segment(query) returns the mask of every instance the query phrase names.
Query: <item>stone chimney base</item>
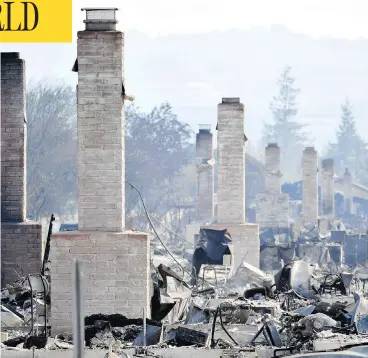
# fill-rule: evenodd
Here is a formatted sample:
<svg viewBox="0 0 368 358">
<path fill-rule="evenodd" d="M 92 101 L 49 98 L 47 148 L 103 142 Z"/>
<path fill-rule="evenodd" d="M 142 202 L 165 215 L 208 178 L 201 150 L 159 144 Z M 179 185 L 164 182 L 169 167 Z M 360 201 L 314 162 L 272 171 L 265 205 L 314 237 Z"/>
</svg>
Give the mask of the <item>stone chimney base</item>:
<svg viewBox="0 0 368 358">
<path fill-rule="evenodd" d="M 143 314 L 143 308 L 147 313 L 147 317 L 150 317 L 150 242 L 147 234 L 130 231 L 117 233 L 109 232 L 93 232 L 77 231 L 53 234 L 51 242 L 52 304 L 51 309 L 52 334 L 72 331 L 72 281 L 73 259 L 81 260 L 83 267 L 83 285 L 84 317 L 93 314 L 121 314 L 131 318 L 140 318 Z"/>
<path fill-rule="evenodd" d="M 282 194 L 265 193 L 256 195 L 256 222 L 263 228 L 289 228 L 289 198 L 288 194 L 280 193 Z"/>
<path fill-rule="evenodd" d="M 42 260 L 42 225 L 38 223 L 25 221 L 26 222 L 12 223 L 1 223 L 1 287 L 2 287 L 19 279 L 19 276 L 23 277 L 29 274 L 37 274 L 41 272 Z"/>
</svg>

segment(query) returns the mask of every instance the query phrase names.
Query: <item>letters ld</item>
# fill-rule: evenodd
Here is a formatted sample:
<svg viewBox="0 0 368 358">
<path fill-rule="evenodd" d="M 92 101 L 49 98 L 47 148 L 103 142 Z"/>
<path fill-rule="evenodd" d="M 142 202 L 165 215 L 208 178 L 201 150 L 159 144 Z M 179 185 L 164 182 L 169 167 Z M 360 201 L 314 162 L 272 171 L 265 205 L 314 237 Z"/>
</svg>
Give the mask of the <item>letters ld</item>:
<svg viewBox="0 0 368 358">
<path fill-rule="evenodd" d="M 23 13 L 24 17 L 23 23 L 21 22 L 16 29 L 12 27 L 12 9 L 14 12 L 14 2 L 0 2 L 0 31 L 32 31 L 37 27 L 39 19 L 39 14 L 37 6 L 33 2 L 29 2 L 25 1 L 20 3 L 23 4 Z M 29 25 L 28 21 L 32 10 L 34 14 L 34 23 L 30 29 Z M 6 13 L 6 21 L 4 22 L 3 20 L 5 17 Z"/>
</svg>

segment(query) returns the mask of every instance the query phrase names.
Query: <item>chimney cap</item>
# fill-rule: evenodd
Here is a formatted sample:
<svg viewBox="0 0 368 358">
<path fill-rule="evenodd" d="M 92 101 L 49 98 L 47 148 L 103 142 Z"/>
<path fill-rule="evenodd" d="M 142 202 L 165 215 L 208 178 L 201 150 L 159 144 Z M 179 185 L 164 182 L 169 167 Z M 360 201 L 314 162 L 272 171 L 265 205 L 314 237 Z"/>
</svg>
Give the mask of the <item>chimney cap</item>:
<svg viewBox="0 0 368 358">
<path fill-rule="evenodd" d="M 334 160 L 331 158 L 326 158 L 328 159 L 323 159 L 321 165 L 322 163 L 322 167 L 325 168 L 333 168 L 334 164 Z"/>
<path fill-rule="evenodd" d="M 278 144 L 276 143 L 268 143 L 268 146 L 266 147 L 271 148 L 278 148 Z"/>
<path fill-rule="evenodd" d="M 308 146 L 310 147 L 305 147 L 304 152 L 316 152 L 314 147 L 312 146 Z"/>
<path fill-rule="evenodd" d="M 240 98 L 238 97 L 223 97 L 222 99 L 222 103 L 225 104 L 225 103 L 229 104 L 232 103 L 236 104 L 240 103 Z"/>
<path fill-rule="evenodd" d="M 108 10 L 119 10 L 118 8 L 110 7 L 86 7 L 81 9 L 83 11 L 98 11 L 103 10 L 101 11 Z"/>
<path fill-rule="evenodd" d="M 207 131 L 211 131 L 211 124 L 199 124 L 198 126 L 200 131 L 202 130 Z"/>
<path fill-rule="evenodd" d="M 20 57 L 20 53 L 18 52 L 1 52 L 1 58 L 4 59 L 19 59 Z"/>
<path fill-rule="evenodd" d="M 109 7 L 98 7 L 94 8 L 90 7 L 80 9 L 83 11 L 86 11 L 86 19 L 83 21 L 86 25 L 85 31 L 115 31 L 117 22 L 116 17 L 116 12 L 119 8 Z"/>
</svg>

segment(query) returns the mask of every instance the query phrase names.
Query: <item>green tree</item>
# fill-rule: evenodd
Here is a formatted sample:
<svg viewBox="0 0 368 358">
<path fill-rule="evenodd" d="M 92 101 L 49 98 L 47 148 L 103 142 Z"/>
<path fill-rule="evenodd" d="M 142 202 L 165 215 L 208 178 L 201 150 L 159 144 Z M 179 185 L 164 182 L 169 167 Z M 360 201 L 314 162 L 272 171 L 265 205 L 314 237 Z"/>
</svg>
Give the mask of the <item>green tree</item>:
<svg viewBox="0 0 368 358">
<path fill-rule="evenodd" d="M 336 143 L 330 143 L 329 156 L 333 158 L 335 163 L 335 172 L 342 174 L 345 168 L 349 168 L 357 180 L 363 179 L 366 174 L 367 145 L 359 135 L 357 132 L 355 118 L 353 114 L 353 109 L 348 97 L 341 106 L 341 121 L 339 125 L 339 128 L 336 134 Z"/>
<path fill-rule="evenodd" d="M 77 207 L 77 141 L 76 118 L 76 93 L 72 88 L 61 83 L 53 84 L 40 82 L 28 86 L 27 97 L 28 140 L 27 151 L 27 195 L 28 203 L 27 212 L 29 217 L 49 216 L 52 212 L 57 215 L 75 214 Z M 133 106 L 128 106 L 126 110 L 126 178 L 141 191 L 147 207 L 151 213 L 162 217 L 186 196 L 195 196 L 195 186 L 185 187 L 187 174 L 184 170 L 188 164 L 193 164 L 195 149 L 192 140 L 192 132 L 187 124 L 180 122 L 168 103 L 164 103 L 147 113 L 142 112 Z M 140 200 L 135 190 L 126 185 L 126 211 L 128 215 L 132 210 L 137 211 L 139 227 L 147 227 L 147 220 L 144 214 Z"/>
<path fill-rule="evenodd" d="M 178 187 L 182 185 L 180 179 L 183 174 L 182 169 L 192 162 L 194 157 L 192 138 L 192 132 L 188 124 L 180 122 L 168 103 L 164 103 L 154 109 L 149 113 L 144 113 L 132 105 L 127 107 L 126 112 L 126 178 L 140 190 L 145 201 L 148 210 L 162 218 L 175 207 L 182 195 Z M 128 215 L 134 210 L 139 216 L 138 221 L 143 225 L 147 224 L 139 198 L 136 192 L 126 185 L 126 211 Z"/>
<path fill-rule="evenodd" d="M 264 125 L 263 140 L 264 146 L 268 143 L 277 143 L 281 149 L 281 171 L 286 179 L 293 180 L 297 178 L 300 165 L 301 155 L 303 149 L 307 144 L 308 140 L 308 136 L 304 131 L 305 125 L 299 122 L 296 118 L 298 111 L 297 96 L 300 91 L 295 85 L 295 80 L 291 74 L 292 67 L 286 65 L 277 83 L 279 88 L 278 94 L 274 96 L 270 106 L 272 114 L 272 123 Z"/>
</svg>

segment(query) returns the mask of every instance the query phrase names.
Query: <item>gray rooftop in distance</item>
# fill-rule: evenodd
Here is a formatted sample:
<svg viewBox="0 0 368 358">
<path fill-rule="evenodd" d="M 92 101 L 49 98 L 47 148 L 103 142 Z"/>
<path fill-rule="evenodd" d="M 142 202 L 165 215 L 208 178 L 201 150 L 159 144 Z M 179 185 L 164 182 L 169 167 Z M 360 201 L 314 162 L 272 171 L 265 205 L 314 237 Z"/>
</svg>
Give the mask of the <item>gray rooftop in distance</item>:
<svg viewBox="0 0 368 358">
<path fill-rule="evenodd" d="M 278 144 L 276 143 L 268 143 L 268 147 L 273 147 L 278 148 Z"/>
</svg>

